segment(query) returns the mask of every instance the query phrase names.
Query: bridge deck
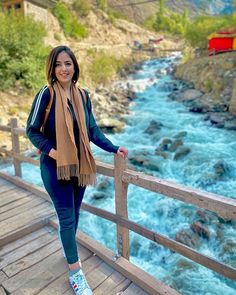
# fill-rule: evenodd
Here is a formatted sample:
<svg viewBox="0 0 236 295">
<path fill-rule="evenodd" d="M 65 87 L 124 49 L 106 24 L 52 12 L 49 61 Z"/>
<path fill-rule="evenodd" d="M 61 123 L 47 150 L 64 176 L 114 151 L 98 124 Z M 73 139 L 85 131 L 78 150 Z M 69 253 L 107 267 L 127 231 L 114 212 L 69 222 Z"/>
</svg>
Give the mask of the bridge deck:
<svg viewBox="0 0 236 295">
<path fill-rule="evenodd" d="M 53 208 L 49 202 L 30 192 L 16 186 L 10 182 L 0 178 L 0 295 L 6 294 L 29 295 L 33 294 L 48 295 L 64 294 L 65 295 L 74 294 L 68 283 L 68 268 L 64 258 L 62 252 L 57 236 L 57 230 L 47 222 L 54 214 Z M 81 245 L 78 245 L 84 271 L 88 281 L 95 294 L 108 295 L 113 294 L 134 295 L 144 295 L 149 294 L 135 284 L 110 266 L 92 252 Z"/>
</svg>

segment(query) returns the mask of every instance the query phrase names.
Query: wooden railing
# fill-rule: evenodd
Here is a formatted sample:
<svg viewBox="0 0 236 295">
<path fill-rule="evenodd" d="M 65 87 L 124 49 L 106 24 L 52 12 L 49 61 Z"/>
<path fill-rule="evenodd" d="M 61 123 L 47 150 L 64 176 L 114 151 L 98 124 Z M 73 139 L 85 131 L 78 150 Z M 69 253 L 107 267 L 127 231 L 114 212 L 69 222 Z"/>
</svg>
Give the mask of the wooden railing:
<svg viewBox="0 0 236 295">
<path fill-rule="evenodd" d="M 236 280 L 236 269 L 230 266 L 220 262 L 209 256 L 202 254 L 191 248 L 183 244 L 158 233 L 148 229 L 128 219 L 127 200 L 128 185 L 132 184 L 154 192 L 162 194 L 168 197 L 176 199 L 186 203 L 195 205 L 201 208 L 214 212 L 226 220 L 231 220 L 236 219 L 236 200 L 188 187 L 147 175 L 126 168 L 126 163 L 121 157 L 115 156 L 114 161 L 114 166 L 96 161 L 97 173 L 114 178 L 115 188 L 115 213 L 110 212 L 84 203 L 82 205 L 82 209 L 117 224 L 117 244 L 118 254 L 129 260 L 130 247 L 129 242 L 129 230 L 130 230 L 173 251 L 177 252 L 186 257 L 232 280 Z M 21 166 L 21 162 L 27 162 L 35 165 L 39 165 L 39 161 L 23 155 L 20 151 L 20 141 L 19 136 L 26 134 L 24 128 L 18 128 L 16 119 L 11 119 L 10 126 L 4 126 L 0 125 L 0 131 L 10 132 L 12 141 L 12 150 L 7 151 L 1 147 L 0 152 L 4 152 L 12 157 L 16 176 L 22 177 Z"/>
</svg>

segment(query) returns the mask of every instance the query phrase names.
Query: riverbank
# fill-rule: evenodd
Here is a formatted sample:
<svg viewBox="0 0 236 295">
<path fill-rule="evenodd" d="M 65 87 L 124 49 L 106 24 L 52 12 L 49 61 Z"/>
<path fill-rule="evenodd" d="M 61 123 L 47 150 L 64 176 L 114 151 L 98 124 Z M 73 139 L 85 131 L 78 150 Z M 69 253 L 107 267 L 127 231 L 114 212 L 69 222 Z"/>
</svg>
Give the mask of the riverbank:
<svg viewBox="0 0 236 295">
<path fill-rule="evenodd" d="M 230 112 L 230 108 L 233 90 L 234 80 L 236 77 L 236 52 L 230 52 L 212 56 L 203 56 L 197 57 L 183 64 L 177 65 L 174 72 L 174 78 L 184 81 L 179 89 L 174 82 L 172 86 L 173 91 L 170 97 L 172 100 L 176 100 L 185 104 L 188 108 L 190 112 L 194 112 L 204 114 L 204 119 L 214 126 L 219 128 L 223 128 L 231 130 L 236 130 L 236 116 Z"/>
</svg>

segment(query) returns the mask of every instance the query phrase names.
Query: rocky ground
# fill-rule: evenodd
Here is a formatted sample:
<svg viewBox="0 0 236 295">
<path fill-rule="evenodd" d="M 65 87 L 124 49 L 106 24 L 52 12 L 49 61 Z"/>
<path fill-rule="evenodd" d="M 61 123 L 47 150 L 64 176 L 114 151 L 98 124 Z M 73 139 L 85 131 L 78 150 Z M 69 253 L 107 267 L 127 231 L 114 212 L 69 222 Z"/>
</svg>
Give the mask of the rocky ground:
<svg viewBox="0 0 236 295">
<path fill-rule="evenodd" d="M 84 82 L 79 85 L 89 90 L 93 105 L 95 115 L 100 126 L 107 130 L 114 131 L 119 131 L 124 124 L 119 120 L 119 116 L 127 112 L 127 107 L 130 99 L 129 94 L 111 86 L 114 81 L 120 78 L 119 76 L 111 77 L 109 85 L 94 85 L 89 76 L 87 70 L 92 61 L 89 51 L 102 52 L 114 56 L 115 58 L 126 57 L 130 60 L 130 64 L 127 69 L 133 69 L 132 65 L 142 60 L 148 59 L 161 54 L 165 55 L 166 51 L 160 51 L 169 48 L 175 48 L 180 45 L 173 40 L 165 38 L 158 47 L 158 51 L 154 52 L 138 50 L 132 50 L 133 41 L 137 40 L 146 45 L 151 35 L 159 39 L 160 35 L 151 33 L 134 24 L 124 20 L 118 20 L 112 23 L 106 14 L 98 10 L 95 11 L 91 10 L 88 16 L 82 20 L 88 29 L 89 33 L 88 37 L 80 41 L 65 38 L 56 18 L 51 14 L 49 14 L 48 23 L 48 34 L 45 40 L 45 44 L 55 46 L 62 44 L 70 46 L 77 56 L 82 71 L 81 80 Z M 7 125 L 11 117 L 17 117 L 19 127 L 25 127 L 27 118 L 34 95 L 24 92 L 16 92 L 11 90 L 7 92 L 0 92 L 0 125 Z M 0 133 L 0 142 L 10 147 L 10 142 L 4 133 Z M 55 40 L 55 33 L 57 33 L 57 37 Z M 57 40 L 59 35 L 60 41 Z"/>
<path fill-rule="evenodd" d="M 112 24 L 105 13 L 98 11 L 90 11 L 89 15 L 83 20 L 89 31 L 89 36 L 80 42 L 65 38 L 56 19 L 53 15 L 49 14 L 49 24 L 48 35 L 45 40 L 45 43 L 55 46 L 61 44 L 65 44 L 71 47 L 77 56 L 82 70 L 82 80 L 86 82 L 86 85 L 81 85 L 89 90 L 93 105 L 94 112 L 99 125 L 106 131 L 115 132 L 119 131 L 123 128 L 124 124 L 121 119 L 122 115 L 127 113 L 129 103 L 134 97 L 133 92 L 115 87 L 112 83 L 117 79 L 124 78 L 126 74 L 135 71 L 135 64 L 143 60 L 165 55 L 170 53 L 165 49 L 176 49 L 181 47 L 180 43 L 165 37 L 154 52 L 142 50 L 133 50 L 132 45 L 134 40 L 138 40 L 143 44 L 147 44 L 151 35 L 159 39 L 159 34 L 154 34 L 132 23 L 122 20 L 118 20 Z M 184 64 L 180 64 L 175 71 L 175 78 L 183 81 L 181 89 L 174 82 L 172 86 L 173 93 L 170 99 L 176 99 L 188 105 L 190 111 L 206 113 L 206 119 L 209 119 L 216 127 L 225 127 L 230 129 L 234 129 L 236 125 L 235 117 L 230 115 L 229 110 L 229 106 L 232 93 L 232 88 L 233 80 L 236 76 L 236 53 L 228 53 L 210 57 L 206 55 L 196 58 Z M 97 52 L 101 51 L 110 54 L 117 58 L 122 57 L 128 57 L 131 63 L 117 76 L 111 77 L 109 85 L 94 85 L 87 74 L 86 76 L 88 66 L 91 62 L 91 57 L 87 51 L 92 49 Z M 17 117 L 19 122 L 19 126 L 25 127 L 28 114 L 34 95 L 10 91 L 6 93 L 0 92 L 0 124 L 6 125 L 11 117 Z M 55 33 L 60 34 L 60 41 L 55 39 Z M 2 143 L 6 135 L 0 134 L 0 139 Z"/>
<path fill-rule="evenodd" d="M 169 98 L 182 102 L 189 107 L 189 111 L 194 112 L 202 113 L 206 114 L 205 119 L 210 121 L 216 127 L 236 130 L 236 118 L 235 114 L 231 109 L 234 83 L 236 76 L 236 52 L 230 52 L 213 56 L 209 56 L 206 54 L 195 58 L 186 63 L 177 66 L 174 75 L 178 79 L 183 81 L 181 87 L 174 84 L 172 86 L 173 92 Z"/>
</svg>

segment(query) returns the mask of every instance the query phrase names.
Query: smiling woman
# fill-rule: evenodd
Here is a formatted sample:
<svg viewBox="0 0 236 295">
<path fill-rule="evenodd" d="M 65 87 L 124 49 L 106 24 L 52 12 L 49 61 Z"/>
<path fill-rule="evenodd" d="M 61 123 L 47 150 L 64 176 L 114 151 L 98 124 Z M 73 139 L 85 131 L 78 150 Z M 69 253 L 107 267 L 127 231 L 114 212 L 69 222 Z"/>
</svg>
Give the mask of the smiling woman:
<svg viewBox="0 0 236 295">
<path fill-rule="evenodd" d="M 52 49 L 47 60 L 46 73 L 49 86 L 43 87 L 36 96 L 27 122 L 27 134 L 32 143 L 42 152 L 40 156 L 40 162 L 41 176 L 45 187 L 54 205 L 59 220 L 60 228 L 60 237 L 69 269 L 69 279 L 76 295 L 89 295 L 93 293 L 88 285 L 82 270 L 75 239 L 78 224 L 80 207 L 84 194 L 87 185 L 94 185 L 96 181 L 96 166 L 90 146 L 90 140 L 92 142 L 107 152 L 116 153 L 125 158 L 128 152 L 125 148 L 113 145 L 111 141 L 105 137 L 97 125 L 92 112 L 91 102 L 87 91 L 76 86 L 79 76 L 79 66 L 74 54 L 68 46 L 59 46 Z M 49 85 L 53 90 L 53 102 L 46 123 L 44 123 L 45 112 L 50 100 L 50 96 Z M 40 127 L 44 124 L 43 131 Z"/>
</svg>

